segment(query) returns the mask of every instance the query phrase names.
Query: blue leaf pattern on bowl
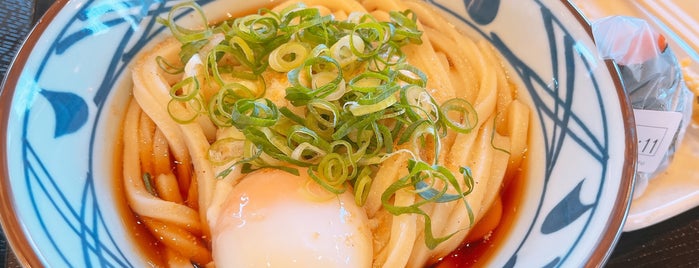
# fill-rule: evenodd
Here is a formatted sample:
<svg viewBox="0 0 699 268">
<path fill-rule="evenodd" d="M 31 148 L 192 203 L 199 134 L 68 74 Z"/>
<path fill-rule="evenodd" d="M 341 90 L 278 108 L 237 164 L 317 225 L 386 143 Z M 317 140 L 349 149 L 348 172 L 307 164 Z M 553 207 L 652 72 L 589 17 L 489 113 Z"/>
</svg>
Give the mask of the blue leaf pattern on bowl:
<svg viewBox="0 0 699 268">
<path fill-rule="evenodd" d="M 560 262 L 560 258 L 555 258 L 555 259 L 548 263 L 548 264 L 542 267 L 546 268 L 549 268 L 558 267 Z"/>
<path fill-rule="evenodd" d="M 67 92 L 62 92 L 47 90 L 42 90 L 40 93 L 49 101 L 54 111 L 56 120 L 56 124 L 54 137 L 57 138 L 61 136 L 75 132 L 79 129 L 86 123 L 88 116 L 88 107 L 84 100 L 79 96 L 73 93 Z"/>
<path fill-rule="evenodd" d="M 76 43 L 86 38 L 88 38 L 96 34 L 104 33 L 114 26 L 127 23 L 131 26 L 133 30 L 137 30 L 139 24 L 146 16 L 165 12 L 164 9 L 154 10 L 156 13 L 149 12 L 149 7 L 155 4 L 163 2 L 161 0 L 148 0 L 144 1 L 104 1 L 91 5 L 89 4 L 79 12 L 73 18 L 86 24 L 77 31 L 70 34 L 57 43 L 56 53 L 60 55 Z"/>
<path fill-rule="evenodd" d="M 514 68 L 517 76 L 521 78 L 528 92 L 533 99 L 539 120 L 546 123 L 542 124 L 545 150 L 545 184 L 534 219 L 525 237 L 520 243 L 519 247 L 506 263 L 504 267 L 515 267 L 520 249 L 535 237 L 550 235 L 565 228 L 578 221 L 583 221 L 583 228 L 578 230 L 577 239 L 568 247 L 563 248 L 557 247 L 550 250 L 561 253 L 548 264 L 553 267 L 558 267 L 568 258 L 588 227 L 597 208 L 597 201 L 600 197 L 609 159 L 608 126 L 604 116 L 600 116 L 598 123 L 602 124 L 603 132 L 599 134 L 593 133 L 580 117 L 580 110 L 574 110 L 572 106 L 575 90 L 576 68 L 583 68 L 592 79 L 593 88 L 596 99 L 590 100 L 590 110 L 599 109 L 600 114 L 604 115 L 605 108 L 602 102 L 601 90 L 592 72 L 592 68 L 587 59 L 589 52 L 581 50 L 569 31 L 550 9 L 539 1 L 535 0 L 540 6 L 540 15 L 546 29 L 550 51 L 551 74 L 538 73 L 510 49 L 510 45 L 506 44 L 496 33 L 482 30 L 478 16 L 470 18 L 463 18 L 437 1 L 431 0 L 435 5 L 465 23 L 491 42 Z M 547 211 L 542 211 L 542 205 L 549 191 L 555 192 L 555 189 L 550 189 L 549 180 L 558 163 L 560 153 L 564 146 L 579 146 L 593 160 L 600 170 L 595 187 L 600 188 L 592 204 L 585 205 L 572 203 L 572 197 L 559 199 L 557 208 Z M 582 213 L 569 214 L 567 206 L 571 206 Z M 566 196 L 580 195 L 579 191 L 574 190 Z M 553 84 L 543 78 L 552 77 Z M 584 179 L 579 179 L 579 186 L 583 184 Z M 539 226 L 542 220 L 547 227 Z M 565 57 L 558 57 L 561 51 Z M 560 221 L 554 221 L 549 219 L 560 219 Z M 533 231 L 539 229 L 539 234 Z M 563 76 L 566 80 L 560 81 Z"/>
<path fill-rule="evenodd" d="M 63 193 L 61 188 L 56 184 L 57 178 L 53 177 L 51 173 L 43 163 L 36 151 L 28 141 L 25 145 L 27 155 L 25 159 L 26 181 L 29 190 L 32 194 L 32 206 L 36 214 L 40 216 L 48 210 L 60 211 L 58 221 L 47 222 L 40 218 L 40 224 L 52 245 L 57 251 L 66 266 L 90 266 L 91 261 L 98 261 L 94 263 L 110 264 L 122 267 L 133 267 L 118 248 L 114 244 L 110 245 L 103 243 L 113 241 L 110 233 L 104 229 L 105 222 L 96 206 L 94 198 L 95 194 L 93 190 L 91 177 L 88 173 L 88 179 L 83 187 L 83 198 L 81 207 L 75 207 Z M 65 246 L 65 242 L 54 238 L 58 233 L 51 232 L 55 228 L 51 228 L 60 225 L 66 225 L 61 229 L 67 229 L 73 232 L 82 242 L 82 250 L 86 262 L 80 265 L 78 260 L 70 260 L 60 248 Z"/>
<path fill-rule="evenodd" d="M 464 0 L 465 5 L 468 13 L 475 22 L 479 24 L 484 25 L 491 23 L 497 15 L 500 4 L 500 0 Z"/>
<path fill-rule="evenodd" d="M 108 227 L 111 223 L 105 222 L 97 201 L 94 180 L 92 176 L 93 158 L 89 159 L 90 165 L 83 182 L 77 182 L 74 186 L 82 187 L 82 200 L 78 203 L 70 202 L 57 183 L 68 179 L 55 177 L 45 164 L 40 150 L 36 150 L 27 135 L 33 131 L 44 131 L 30 129 L 29 119 L 33 110 L 28 109 L 25 115 L 23 152 L 25 180 L 30 195 L 32 207 L 44 233 L 63 263 L 66 267 L 90 267 L 95 266 L 118 267 L 136 267 L 120 249 Z M 87 1 L 63 28 L 45 56 L 36 73 L 34 81 L 39 85 L 45 68 L 50 60 L 69 51 L 82 41 L 95 37 L 117 26 L 128 25 L 123 38 L 113 51 L 103 51 L 113 56 L 108 66 L 101 83 L 92 100 L 97 109 L 96 118 L 103 112 L 104 104 L 113 86 L 128 68 L 129 63 L 139 50 L 155 36 L 164 31 L 165 27 L 156 23 L 155 17 L 167 13 L 174 4 L 174 1 L 98 1 Z M 65 136 L 81 129 L 88 120 L 89 110 L 87 102 L 77 94 L 43 90 L 39 92 L 52 104 L 56 119 L 55 137 Z M 64 241 L 59 241 L 54 237 L 67 235 L 54 232 L 52 227 L 58 225 L 65 226 L 81 243 L 83 259 L 72 259 L 60 249 L 65 247 Z M 90 154 L 105 152 L 94 152 L 95 130 L 97 124 L 93 121 L 90 145 Z M 58 213 L 60 222 L 53 221 L 49 222 L 42 216 L 48 212 Z M 197 3 L 205 4 L 214 0 L 204 0 Z M 180 17 L 188 14 L 183 12 Z"/>
<path fill-rule="evenodd" d="M 564 228 L 576 220 L 593 207 L 592 206 L 583 204 L 580 197 L 581 195 L 581 188 L 584 181 L 583 179 L 570 193 L 567 194 L 565 198 L 558 203 L 547 215 L 541 227 L 541 232 L 544 234 L 552 234 Z"/>
</svg>

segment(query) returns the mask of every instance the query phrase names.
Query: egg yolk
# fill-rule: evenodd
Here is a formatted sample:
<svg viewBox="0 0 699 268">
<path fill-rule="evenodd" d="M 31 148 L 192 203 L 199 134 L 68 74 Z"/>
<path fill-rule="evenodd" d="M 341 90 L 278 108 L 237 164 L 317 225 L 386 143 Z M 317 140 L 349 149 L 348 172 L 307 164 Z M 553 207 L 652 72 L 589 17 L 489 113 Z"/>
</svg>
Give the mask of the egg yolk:
<svg viewBox="0 0 699 268">
<path fill-rule="evenodd" d="M 339 195 L 330 194 L 308 178 L 305 170 L 301 170 L 302 176 L 296 176 L 282 171 L 269 169 L 251 173 L 230 192 L 216 221 L 211 224 L 214 263 L 218 267 L 370 267 L 372 259 L 372 239 L 365 211 L 355 204 L 352 194 L 348 191 Z"/>
</svg>

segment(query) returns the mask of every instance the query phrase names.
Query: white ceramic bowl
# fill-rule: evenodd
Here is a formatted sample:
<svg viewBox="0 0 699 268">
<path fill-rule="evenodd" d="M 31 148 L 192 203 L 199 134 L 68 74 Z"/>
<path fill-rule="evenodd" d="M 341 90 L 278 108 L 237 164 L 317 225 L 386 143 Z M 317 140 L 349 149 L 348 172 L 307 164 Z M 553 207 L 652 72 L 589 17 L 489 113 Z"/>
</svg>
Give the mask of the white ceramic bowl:
<svg viewBox="0 0 699 268">
<path fill-rule="evenodd" d="M 115 203 L 114 186 L 116 140 L 129 92 L 128 68 L 135 54 L 162 38 L 166 32 L 153 18 L 166 14 L 175 1 L 58 0 L 34 29 L 9 71 L 1 97 L 2 132 L 0 195 L 2 225 L 14 251 L 24 265 L 87 267 L 97 266 L 140 267 L 145 265 L 129 239 Z M 610 253 L 619 235 L 630 201 L 636 149 L 632 114 L 613 64 L 599 60 L 587 22 L 568 2 L 553 0 L 467 0 L 463 1 L 435 0 L 430 2 L 447 13 L 469 33 L 492 42 L 510 66 L 510 74 L 522 87 L 522 95 L 533 107 L 533 141 L 529 149 L 530 166 L 521 206 L 507 240 L 488 261 L 491 266 L 522 267 L 600 265 Z M 199 1 L 211 15 L 261 2 L 247 1 Z"/>
</svg>

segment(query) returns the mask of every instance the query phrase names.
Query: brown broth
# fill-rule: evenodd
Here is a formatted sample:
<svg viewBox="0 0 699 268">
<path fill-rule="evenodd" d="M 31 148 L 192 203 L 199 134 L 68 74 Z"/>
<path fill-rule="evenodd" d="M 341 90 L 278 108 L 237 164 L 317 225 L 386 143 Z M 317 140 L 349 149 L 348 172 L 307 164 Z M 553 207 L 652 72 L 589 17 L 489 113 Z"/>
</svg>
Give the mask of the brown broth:
<svg viewBox="0 0 699 268">
<path fill-rule="evenodd" d="M 112 188 L 114 191 L 115 208 L 122 217 L 122 221 L 124 228 L 129 235 L 129 237 L 136 249 L 152 267 L 165 267 L 165 263 L 162 256 L 162 250 L 159 242 L 153 236 L 143 223 L 139 220 L 135 214 L 128 205 L 123 180 L 123 122 L 116 143 L 114 154 L 114 183 Z"/>
<path fill-rule="evenodd" d="M 500 247 L 507 242 L 507 238 L 518 216 L 518 211 L 522 200 L 527 179 L 523 174 L 527 174 L 528 158 L 525 157 L 522 163 L 522 167 L 519 173 L 509 178 L 505 178 L 499 197 L 502 206 L 493 205 L 484 217 L 484 219 L 495 214 L 500 214 L 500 220 L 496 227 L 484 237 L 477 238 L 467 237 L 465 242 L 455 250 L 440 260 L 440 261 L 431 267 L 436 268 L 450 268 L 475 267 L 485 265 L 489 259 L 493 257 Z M 478 229 L 482 221 L 475 225 L 472 230 Z"/>
</svg>

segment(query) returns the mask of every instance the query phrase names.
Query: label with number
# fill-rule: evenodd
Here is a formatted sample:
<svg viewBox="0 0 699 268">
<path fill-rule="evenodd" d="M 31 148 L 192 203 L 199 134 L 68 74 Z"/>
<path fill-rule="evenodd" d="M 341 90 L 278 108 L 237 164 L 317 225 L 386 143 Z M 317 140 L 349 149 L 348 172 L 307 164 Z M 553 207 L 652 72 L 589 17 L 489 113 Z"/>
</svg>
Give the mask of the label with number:
<svg viewBox="0 0 699 268">
<path fill-rule="evenodd" d="M 675 137 L 682 119 L 682 114 L 678 112 L 644 110 L 634 109 L 634 114 L 636 122 L 638 141 L 638 171 L 648 173 L 652 173 L 656 171 L 666 155 L 667 151 Z"/>
</svg>

